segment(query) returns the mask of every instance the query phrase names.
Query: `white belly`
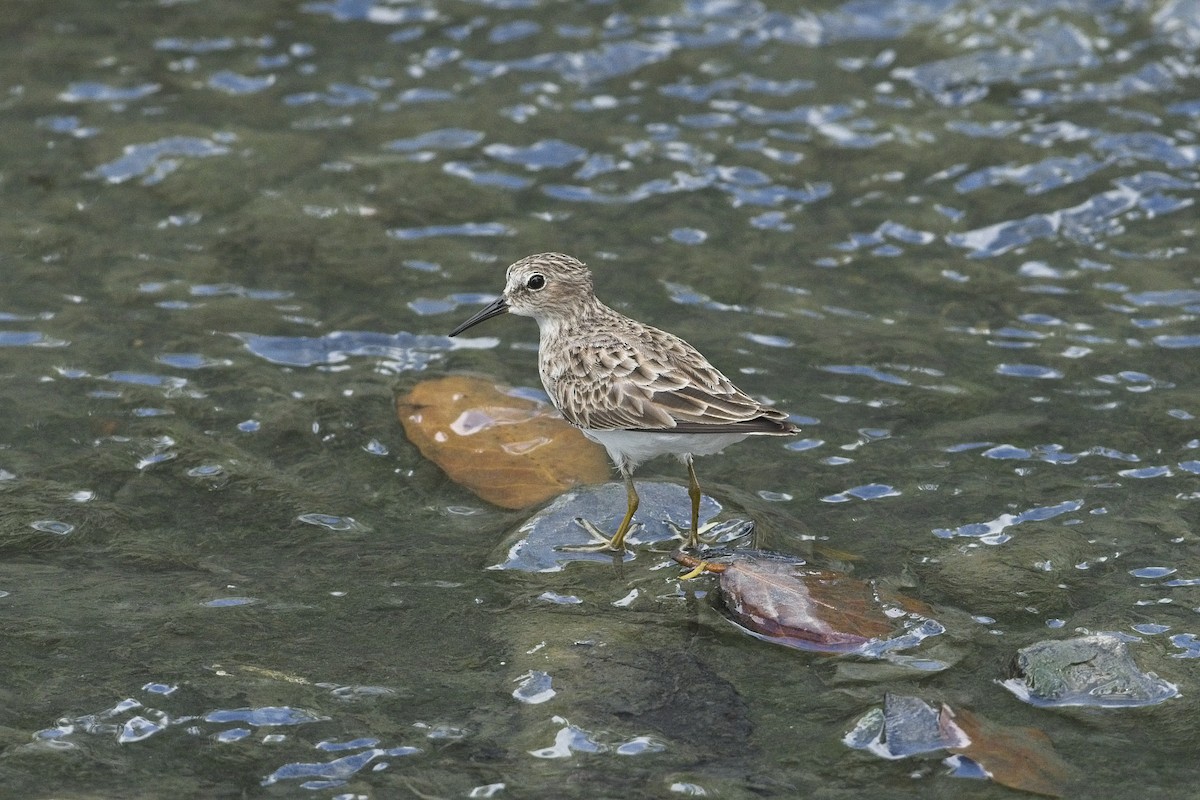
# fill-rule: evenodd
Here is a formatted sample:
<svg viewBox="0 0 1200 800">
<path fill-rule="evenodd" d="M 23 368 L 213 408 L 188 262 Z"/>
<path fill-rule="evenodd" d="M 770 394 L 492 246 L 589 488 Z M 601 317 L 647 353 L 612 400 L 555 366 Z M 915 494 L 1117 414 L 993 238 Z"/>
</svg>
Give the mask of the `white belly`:
<svg viewBox="0 0 1200 800">
<path fill-rule="evenodd" d="M 673 455 L 685 463 L 688 456 L 700 456 L 718 453 L 728 446 L 748 438 L 749 434 L 739 433 L 717 434 L 697 434 L 658 432 L 640 432 L 621 430 L 605 430 L 581 429 L 586 437 L 604 446 L 613 462 L 623 471 L 632 471 L 638 464 L 660 455 Z"/>
</svg>

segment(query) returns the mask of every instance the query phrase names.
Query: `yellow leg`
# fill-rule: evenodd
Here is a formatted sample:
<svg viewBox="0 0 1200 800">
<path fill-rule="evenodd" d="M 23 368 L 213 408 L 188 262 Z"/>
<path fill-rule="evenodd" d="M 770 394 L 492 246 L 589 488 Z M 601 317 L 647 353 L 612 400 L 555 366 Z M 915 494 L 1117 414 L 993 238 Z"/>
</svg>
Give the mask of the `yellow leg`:
<svg viewBox="0 0 1200 800">
<path fill-rule="evenodd" d="M 687 462 L 689 477 L 689 487 L 688 492 L 691 502 L 691 519 L 687 546 L 691 548 L 697 548 L 699 544 L 698 523 L 698 517 L 700 501 L 702 496 L 694 468 L 692 459 L 689 455 Z"/>
<path fill-rule="evenodd" d="M 591 545 L 565 545 L 558 548 L 564 551 L 591 552 L 608 550 L 622 552 L 625 548 L 624 542 L 632 526 L 633 517 L 639 506 L 639 499 L 631 475 L 625 475 L 625 482 L 627 497 L 627 511 L 614 535 L 610 538 L 598 530 L 590 521 L 577 518 L 576 522 L 587 531 L 599 543 Z"/>
<path fill-rule="evenodd" d="M 626 476 L 625 480 L 627 493 L 627 512 L 616 532 L 609 543 L 612 550 L 620 551 L 624 549 L 624 541 L 631 526 L 633 517 L 639 505 L 639 499 L 631 476 Z"/>
</svg>

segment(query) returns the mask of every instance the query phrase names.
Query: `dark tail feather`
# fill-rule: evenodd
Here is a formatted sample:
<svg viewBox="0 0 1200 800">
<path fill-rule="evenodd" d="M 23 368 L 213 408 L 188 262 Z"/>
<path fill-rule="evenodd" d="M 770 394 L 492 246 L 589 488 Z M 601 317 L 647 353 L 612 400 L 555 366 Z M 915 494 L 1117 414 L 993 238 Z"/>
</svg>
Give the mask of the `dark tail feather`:
<svg viewBox="0 0 1200 800">
<path fill-rule="evenodd" d="M 799 432 L 800 428 L 787 420 L 763 416 L 738 422 L 708 424 L 692 422 L 680 422 L 675 427 L 668 429 L 657 428 L 653 429 L 632 429 L 641 432 L 663 432 L 695 434 L 725 434 L 734 433 L 780 435 L 789 435 Z"/>
</svg>

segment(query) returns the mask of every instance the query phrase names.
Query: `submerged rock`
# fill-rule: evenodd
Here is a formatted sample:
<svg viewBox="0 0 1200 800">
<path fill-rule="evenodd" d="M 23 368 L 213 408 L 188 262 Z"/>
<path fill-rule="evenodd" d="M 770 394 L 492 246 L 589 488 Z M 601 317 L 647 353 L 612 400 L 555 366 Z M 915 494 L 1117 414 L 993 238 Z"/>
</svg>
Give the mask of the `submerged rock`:
<svg viewBox="0 0 1200 800">
<path fill-rule="evenodd" d="M 1002 726 L 964 708 L 954 708 L 944 703 L 934 705 L 919 697 L 888 693 L 882 706 L 869 710 L 843 738 L 843 743 L 852 748 L 865 750 L 885 759 L 895 760 L 917 756 L 942 756 L 951 777 L 988 780 L 1018 790 L 1054 797 L 1066 796 L 1070 782 L 1076 778 L 1076 771 L 1057 755 L 1048 737 L 1038 729 Z"/>
<path fill-rule="evenodd" d="M 934 706 L 918 697 L 888 693 L 885 697 L 884 705 L 866 712 L 842 741 L 852 748 L 868 750 L 878 756 L 892 760 L 919 754 L 962 747 L 970 741 L 958 728 L 943 718 L 947 708 Z"/>
<path fill-rule="evenodd" d="M 1040 642 L 1020 650 L 1015 661 L 1015 675 L 1001 684 L 1023 700 L 1037 706 L 1075 706 L 1132 707 L 1158 704 L 1179 694 L 1178 687 L 1153 673 L 1140 671 L 1125 641 L 1111 634 L 1097 634 L 1065 640 Z"/>
<path fill-rule="evenodd" d="M 449 477 L 487 501 L 504 508 L 517 509 L 538 505 L 572 486 L 602 482 L 609 476 L 609 465 L 603 449 L 588 440 L 545 403 L 514 395 L 512 390 L 472 376 L 454 375 L 418 383 L 408 395 L 397 399 L 396 409 L 407 436 L 425 457 L 437 464 Z"/>
<path fill-rule="evenodd" d="M 578 520 L 586 520 L 601 531 L 610 534 L 616 530 L 628 507 L 624 483 L 611 482 L 600 485 L 579 486 L 567 492 L 528 519 L 507 537 L 491 569 L 547 572 L 560 570 L 568 563 L 582 560 L 612 562 L 616 554 L 611 551 L 588 552 L 560 549 L 596 543 Z M 632 559 L 636 546 L 671 541 L 682 531 L 685 535 L 690 523 L 691 508 L 687 488 L 673 483 L 640 481 L 635 484 L 641 501 L 627 543 L 629 547 L 623 557 Z M 723 542 L 746 535 L 753 529 L 753 523 L 743 519 L 730 519 L 709 530 L 706 535 Z M 699 525 L 705 526 L 722 511 L 722 506 L 710 497 L 702 496 L 699 510 Z"/>
</svg>

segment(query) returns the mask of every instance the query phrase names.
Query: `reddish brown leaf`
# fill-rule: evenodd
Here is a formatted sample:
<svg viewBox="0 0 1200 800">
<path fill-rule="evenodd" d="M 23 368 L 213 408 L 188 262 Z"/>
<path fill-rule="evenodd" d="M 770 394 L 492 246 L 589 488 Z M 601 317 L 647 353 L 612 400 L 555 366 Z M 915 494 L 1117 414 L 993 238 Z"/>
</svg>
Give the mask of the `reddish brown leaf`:
<svg viewBox="0 0 1200 800">
<path fill-rule="evenodd" d="M 802 648 L 830 651 L 852 650 L 874 639 L 886 638 L 897 631 L 899 623 L 888 616 L 873 586 L 842 574 L 807 566 L 803 561 L 764 552 L 740 551 L 725 563 L 713 565 L 712 571 L 719 573 L 721 590 L 725 606 L 736 621 L 750 631 L 767 639 Z M 697 560 L 677 556 L 677 560 L 695 567 Z"/>
<path fill-rule="evenodd" d="M 397 412 L 406 434 L 423 455 L 438 465 L 453 481 L 462 484 L 488 502 L 507 508 L 525 508 L 542 502 L 577 484 L 605 482 L 611 474 L 604 450 L 556 415 L 549 406 L 507 394 L 499 387 L 483 379 L 459 375 L 421 382 L 405 397 L 397 399 Z"/>
<path fill-rule="evenodd" d="M 1048 737 L 1041 731 L 1034 728 L 1003 727 L 964 709 L 953 710 L 943 705 L 941 716 L 941 724 L 956 726 L 970 741 L 966 746 L 950 750 L 966 756 L 980 765 L 995 782 L 1014 789 L 1052 797 L 1062 797 L 1072 776 L 1072 768 L 1056 754 Z"/>
</svg>

